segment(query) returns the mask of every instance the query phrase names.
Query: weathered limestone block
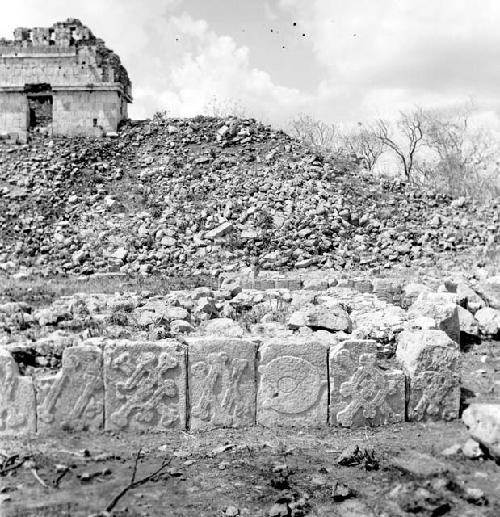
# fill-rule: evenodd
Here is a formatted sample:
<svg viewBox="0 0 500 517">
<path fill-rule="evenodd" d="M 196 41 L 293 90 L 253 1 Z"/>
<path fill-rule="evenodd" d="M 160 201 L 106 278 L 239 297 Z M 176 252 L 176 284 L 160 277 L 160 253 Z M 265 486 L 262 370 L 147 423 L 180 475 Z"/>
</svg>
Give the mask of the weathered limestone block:
<svg viewBox="0 0 500 517">
<path fill-rule="evenodd" d="M 470 405 L 464 412 L 462 416 L 463 422 L 467 427 L 472 438 L 484 447 L 488 449 L 489 454 L 500 461 L 500 404 L 480 404 L 476 403 Z"/>
<path fill-rule="evenodd" d="M 500 275 L 496 275 L 488 278 L 476 284 L 475 289 L 480 296 L 486 301 L 488 306 L 496 309 L 500 310 Z"/>
<path fill-rule="evenodd" d="M 230 318 L 214 318 L 216 319 L 209 320 L 204 328 L 204 332 L 208 335 L 214 335 L 222 337 L 228 337 L 239 338 L 243 336 L 244 332 L 242 327 L 237 323 Z"/>
<path fill-rule="evenodd" d="M 478 322 L 471 312 L 464 308 L 459 306 L 458 308 L 458 312 L 460 328 L 460 332 L 470 335 L 477 336 L 479 333 L 479 326 Z"/>
<path fill-rule="evenodd" d="M 189 381 L 189 395 L 191 408 L 190 417 L 190 429 L 195 430 L 203 430 L 218 427 L 242 427 L 255 425 L 255 373 L 256 343 L 242 339 L 223 337 L 206 336 L 188 339 L 189 351 L 188 363 Z"/>
<path fill-rule="evenodd" d="M 66 348 L 63 353 L 61 370 L 56 374 L 42 375 L 35 378 L 37 409 L 37 431 L 43 433 L 51 432 L 57 430 L 94 430 L 101 429 L 103 425 L 104 409 L 104 393 L 102 377 L 102 351 L 98 346 L 90 345 L 82 345 L 74 347 Z"/>
<path fill-rule="evenodd" d="M 377 345 L 375 341 L 369 340 L 348 340 L 330 348 L 330 424 L 346 427 L 375 426 L 404 421 L 405 411 L 405 377 L 402 370 L 383 370 L 377 363 Z"/>
<path fill-rule="evenodd" d="M 13 435 L 21 435 L 36 432 L 36 417 L 35 394 L 31 377 L 24 377 L 19 375 L 18 367 L 14 359 L 10 353 L 0 347 L 0 436 L 12 434 Z"/>
<path fill-rule="evenodd" d="M 384 301 L 388 303 L 400 303 L 402 296 L 402 286 L 401 282 L 395 280 L 384 278 L 380 278 L 378 279 L 374 279 L 372 283 L 373 285 L 373 292 L 377 298 Z"/>
<path fill-rule="evenodd" d="M 495 338 L 500 332 L 500 310 L 489 307 L 484 307 L 476 312 L 476 319 L 479 325 L 479 329 L 483 335 L 488 336 Z"/>
<path fill-rule="evenodd" d="M 449 337 L 457 343 L 460 343 L 460 326 L 456 301 L 456 294 L 452 293 L 421 293 L 417 299 L 408 310 L 409 317 L 417 317 L 422 316 L 434 318 L 440 330 L 444 331 Z"/>
<path fill-rule="evenodd" d="M 418 331 L 404 331 L 399 335 L 396 356 L 403 368 L 407 377 L 407 417 L 409 421 L 432 420 L 450 420 L 458 417 L 460 401 L 460 384 L 459 377 L 460 353 L 456 343 L 452 340 L 441 330 L 422 330 Z"/>
<path fill-rule="evenodd" d="M 320 305 L 311 305 L 293 313 L 290 317 L 288 323 L 289 328 L 296 329 L 305 326 L 318 329 L 324 329 L 333 332 L 342 331 L 350 333 L 352 329 L 352 324 L 351 319 L 346 311 L 339 305 L 328 307 Z"/>
<path fill-rule="evenodd" d="M 107 344 L 104 351 L 105 415 L 105 430 L 164 430 L 170 428 L 186 429 L 186 348 L 175 340 L 167 340 L 151 342 L 143 341 L 136 342 L 123 340 Z"/>
<path fill-rule="evenodd" d="M 328 345 L 316 340 L 312 337 L 304 338 L 291 337 L 271 339 L 260 346 L 259 353 L 257 411 L 257 422 L 266 426 L 282 425 L 287 426 L 315 426 L 327 423 L 328 401 L 327 356 Z"/>
<path fill-rule="evenodd" d="M 429 287 L 423 284 L 417 283 L 410 283 L 403 286 L 402 306 L 406 308 L 412 305 L 413 302 L 417 299 L 420 294 L 424 292 L 426 293 L 431 291 Z"/>
</svg>

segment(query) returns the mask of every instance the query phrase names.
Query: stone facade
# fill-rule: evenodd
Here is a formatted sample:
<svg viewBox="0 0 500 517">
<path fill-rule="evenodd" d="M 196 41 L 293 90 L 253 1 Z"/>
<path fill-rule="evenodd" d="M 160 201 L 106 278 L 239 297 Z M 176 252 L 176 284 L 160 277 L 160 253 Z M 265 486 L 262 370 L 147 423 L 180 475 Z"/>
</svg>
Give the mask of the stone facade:
<svg viewBox="0 0 500 517">
<path fill-rule="evenodd" d="M 96 136 L 115 131 L 121 121 L 127 118 L 127 104 L 132 101 L 130 80 L 117 55 L 105 47 L 104 42 L 93 35 L 79 20 L 69 19 L 64 22 L 56 23 L 51 28 L 15 29 L 13 41 L 0 39 L 0 135 L 10 135 L 22 141 L 26 139 L 28 129 L 35 127 L 45 127 L 55 135 L 77 135 Z"/>
<path fill-rule="evenodd" d="M 353 339 L 343 340 L 325 339 L 322 332 L 267 337 L 257 340 L 213 334 L 177 340 L 138 341 L 95 338 L 65 349 L 62 355 L 62 369 L 53 373 L 35 373 L 33 377 L 20 375 L 17 364 L 10 352 L 0 350 L 0 435 L 55 434 L 61 431 L 131 431 L 140 432 L 178 430 L 204 431 L 216 428 L 238 428 L 259 425 L 266 427 L 319 427 L 328 425 L 347 428 L 380 426 L 407 421 L 451 420 L 458 417 L 460 398 L 460 354 L 457 344 L 441 330 L 403 331 L 398 338 L 396 361 L 378 358 L 377 341 Z"/>
</svg>

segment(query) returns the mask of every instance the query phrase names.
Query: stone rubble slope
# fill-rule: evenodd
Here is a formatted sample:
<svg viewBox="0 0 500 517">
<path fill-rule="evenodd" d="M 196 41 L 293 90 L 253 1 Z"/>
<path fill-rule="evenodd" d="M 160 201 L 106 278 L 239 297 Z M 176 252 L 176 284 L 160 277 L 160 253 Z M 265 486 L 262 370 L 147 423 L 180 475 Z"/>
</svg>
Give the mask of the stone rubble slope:
<svg viewBox="0 0 500 517">
<path fill-rule="evenodd" d="M 479 205 L 462 198 L 454 201 L 442 195 L 420 191 L 399 181 L 382 180 L 359 173 L 355 164 L 339 158 L 316 155 L 289 136 L 253 120 L 198 117 L 191 119 L 160 119 L 128 123 L 116 134 L 104 139 L 33 137 L 33 142 L 22 146 L 0 145 L 0 271 L 90 274 L 97 272 L 158 273 L 169 275 L 196 275 L 216 271 L 237 269 L 255 263 L 262 270 L 322 267 L 367 269 L 398 264 L 431 264 L 441 255 L 455 256 L 486 245 L 500 228 L 499 201 Z"/>
</svg>

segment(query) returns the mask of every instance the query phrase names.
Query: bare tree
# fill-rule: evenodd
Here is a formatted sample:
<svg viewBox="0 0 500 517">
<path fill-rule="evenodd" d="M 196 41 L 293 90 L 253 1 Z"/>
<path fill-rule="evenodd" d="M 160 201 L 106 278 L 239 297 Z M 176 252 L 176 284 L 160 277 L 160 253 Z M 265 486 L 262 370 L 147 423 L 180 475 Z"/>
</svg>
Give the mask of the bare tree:
<svg viewBox="0 0 500 517">
<path fill-rule="evenodd" d="M 368 171 L 372 171 L 376 163 L 385 150 L 385 144 L 378 138 L 377 131 L 371 126 L 366 126 L 361 123 L 358 124 L 358 129 L 345 134 L 342 140 L 345 147 L 350 153 L 361 159 L 364 166 Z"/>
<path fill-rule="evenodd" d="M 311 117 L 310 115 L 301 114 L 291 122 L 292 135 L 297 138 L 307 145 L 318 150 L 333 150 L 335 147 L 337 135 L 337 131 L 334 124 L 329 124 Z"/>
<path fill-rule="evenodd" d="M 392 150 L 400 160 L 403 167 L 405 178 L 409 180 L 412 179 L 412 174 L 415 163 L 415 155 L 422 142 L 424 135 L 422 110 L 418 109 L 411 112 L 401 112 L 401 116 L 397 123 L 397 127 L 402 138 L 401 144 L 398 142 L 398 138 L 394 135 L 390 125 L 386 120 L 379 120 L 376 125 L 377 138 L 381 141 L 383 145 Z"/>
<path fill-rule="evenodd" d="M 422 180 L 452 195 L 468 195 L 483 197 L 487 191 L 491 194 L 498 194 L 499 190 L 497 172 L 495 165 L 495 157 L 496 151 L 491 133 L 484 128 L 472 126 L 471 120 L 474 110 L 473 105 L 466 105 L 457 109 L 439 110 L 430 110 L 423 113 L 423 120 L 425 127 L 425 143 L 431 154 L 430 159 L 419 167 L 422 176 Z"/>
</svg>

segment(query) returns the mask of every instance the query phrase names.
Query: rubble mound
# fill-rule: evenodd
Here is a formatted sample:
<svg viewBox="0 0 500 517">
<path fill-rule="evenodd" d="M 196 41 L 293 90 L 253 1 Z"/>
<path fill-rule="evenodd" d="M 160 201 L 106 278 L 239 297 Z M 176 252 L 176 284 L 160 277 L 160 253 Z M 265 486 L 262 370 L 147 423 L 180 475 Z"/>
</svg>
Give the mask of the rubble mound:
<svg viewBox="0 0 500 517">
<path fill-rule="evenodd" d="M 500 227 L 498 201 L 480 205 L 464 199 L 455 200 L 439 194 L 422 191 L 402 181 L 381 179 L 360 172 L 354 162 L 317 154 L 283 133 L 251 119 L 196 117 L 192 119 L 169 119 L 157 117 L 150 121 L 129 122 L 105 139 L 53 137 L 34 134 L 30 143 L 19 146 L 0 145 L 0 269 L 12 273 L 20 270 L 47 274 L 113 272 L 176 275 L 200 275 L 216 271 L 231 271 L 254 263 L 259 269 L 284 270 L 313 267 L 369 269 L 397 264 L 430 265 L 441 255 L 456 256 L 475 247 L 484 247 Z"/>
</svg>

